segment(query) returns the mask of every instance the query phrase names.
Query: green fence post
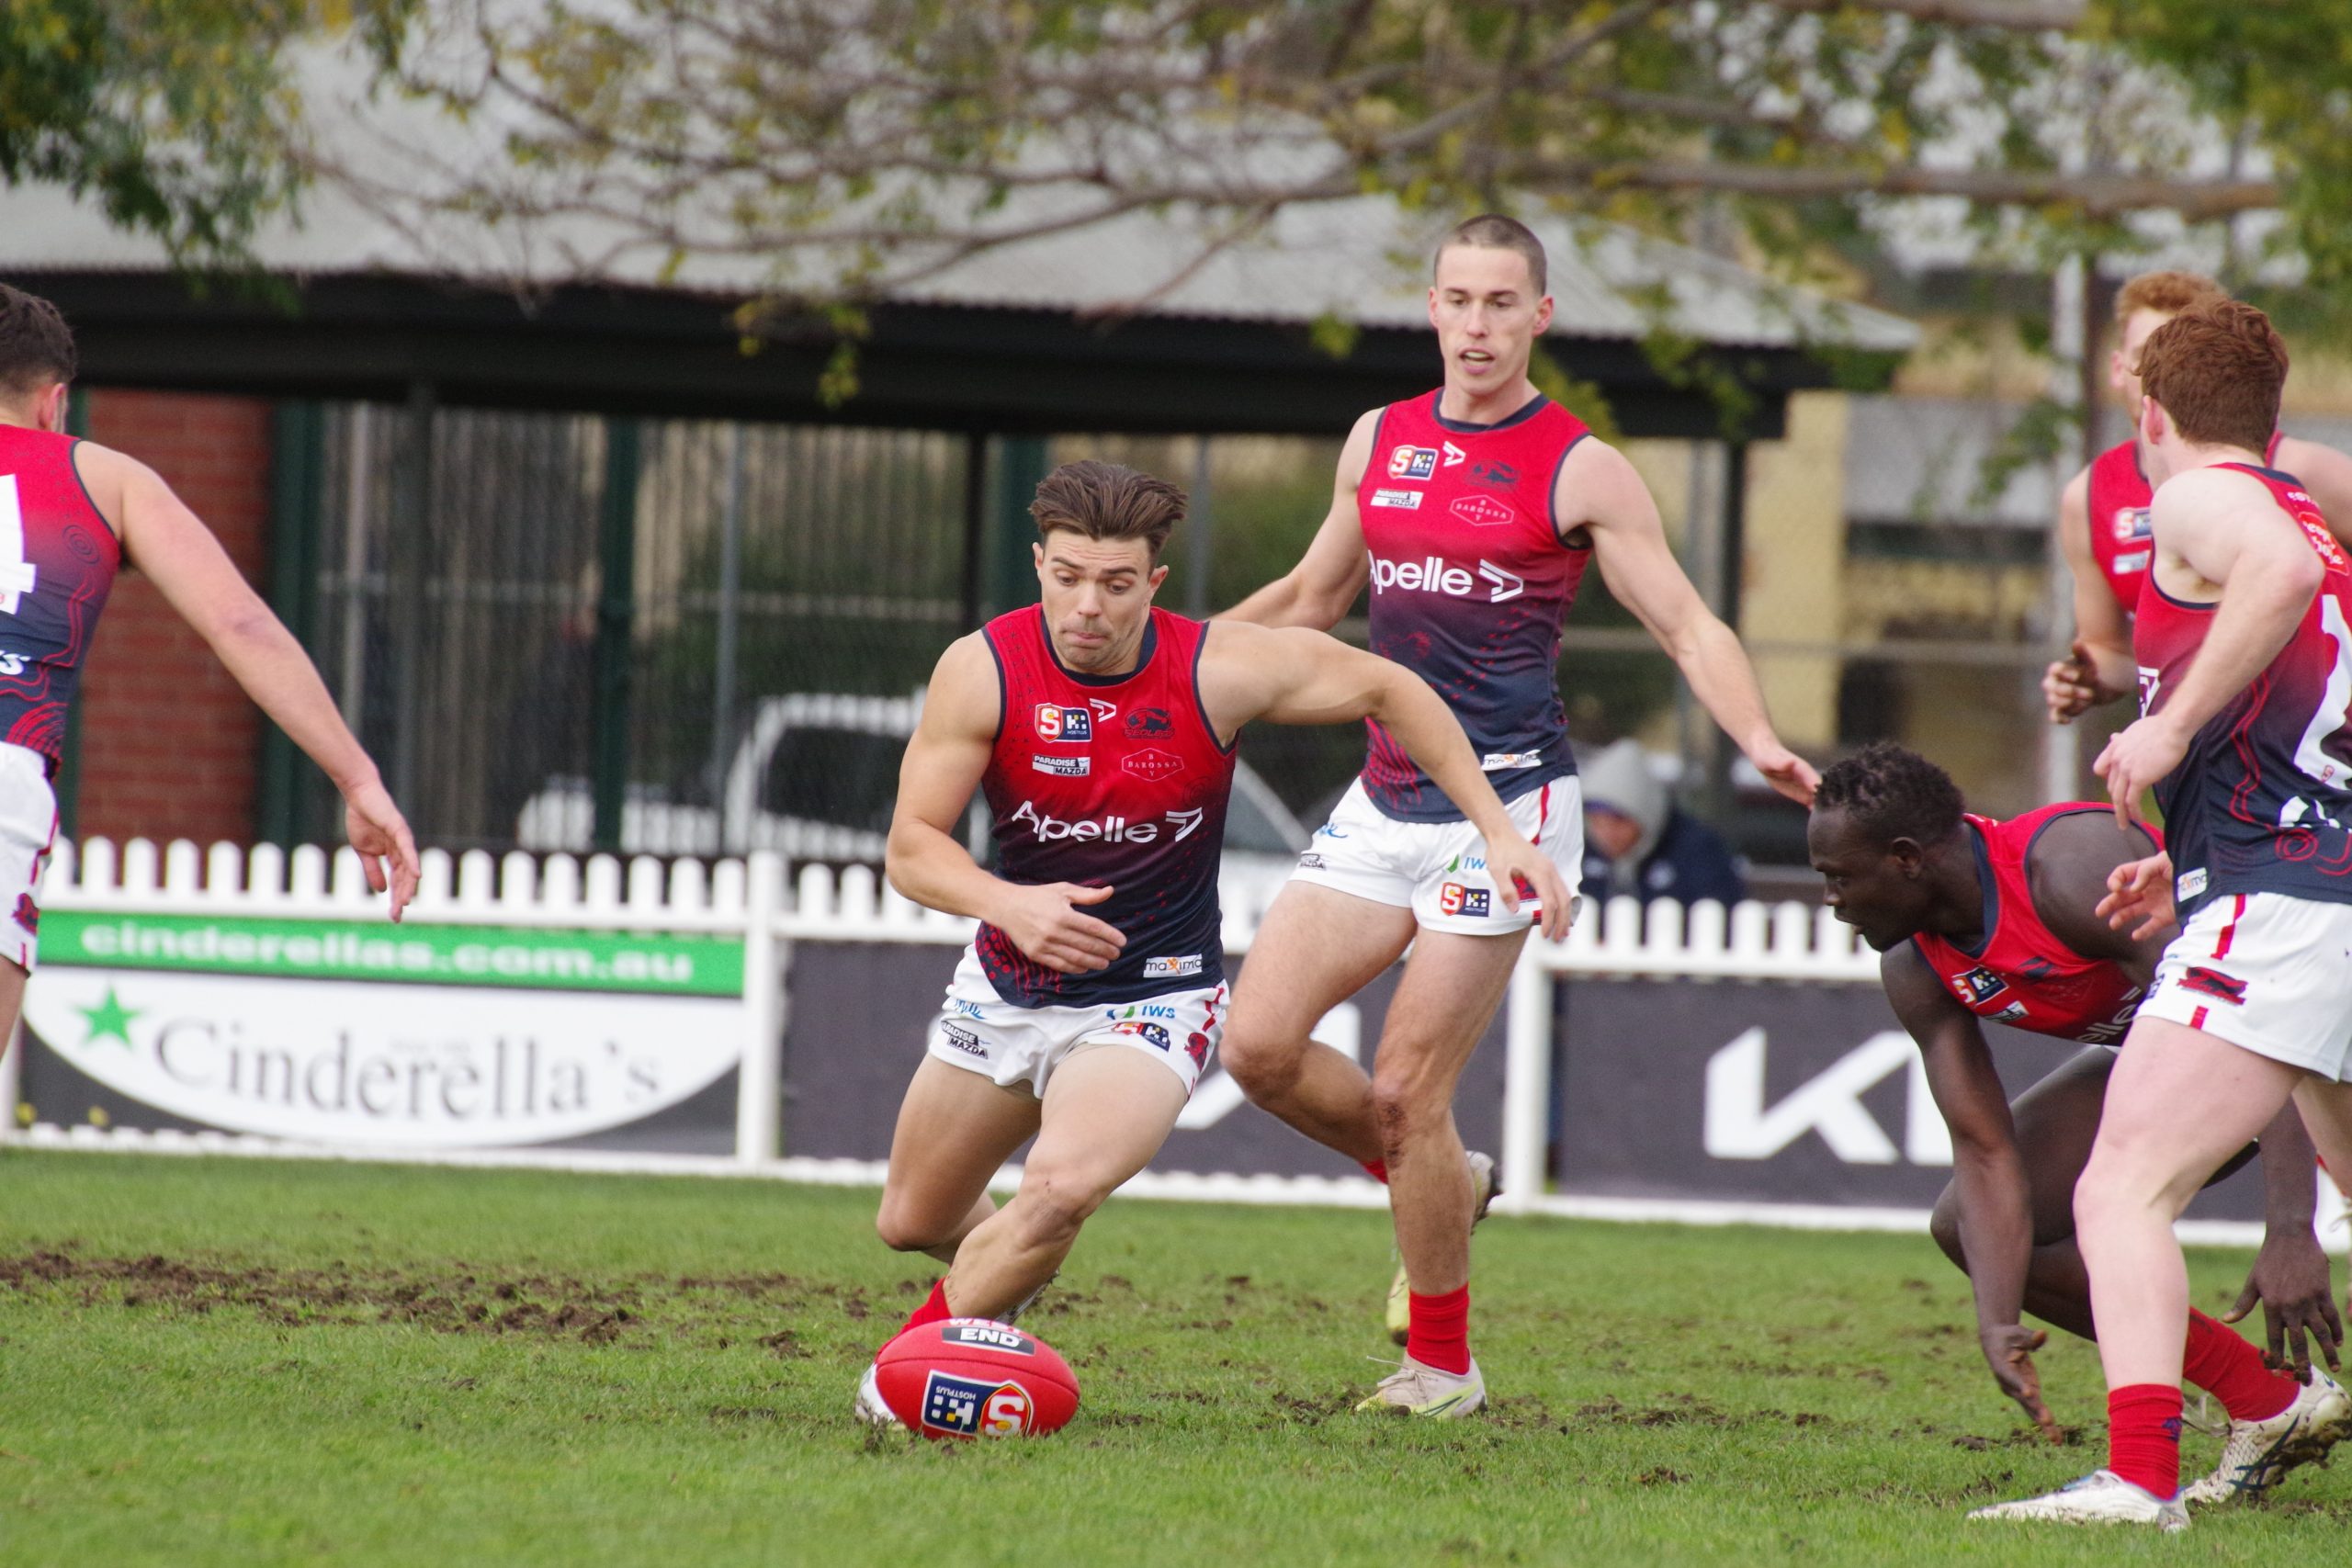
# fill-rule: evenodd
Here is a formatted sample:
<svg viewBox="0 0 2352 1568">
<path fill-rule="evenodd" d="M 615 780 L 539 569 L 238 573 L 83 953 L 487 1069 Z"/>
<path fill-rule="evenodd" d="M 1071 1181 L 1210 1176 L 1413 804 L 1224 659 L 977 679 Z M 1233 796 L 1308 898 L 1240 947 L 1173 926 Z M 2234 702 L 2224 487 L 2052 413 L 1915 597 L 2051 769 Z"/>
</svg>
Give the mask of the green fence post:
<svg viewBox="0 0 2352 1568">
<path fill-rule="evenodd" d="M 622 829 L 629 761 L 629 700 L 633 642 L 636 519 L 640 461 L 640 426 L 635 420 L 608 420 L 599 539 L 600 582 L 592 660 L 594 700 L 592 721 L 594 816 L 594 848 L 616 852 L 622 848 Z"/>
<path fill-rule="evenodd" d="M 1038 436 L 1006 436 L 996 443 L 993 524 L 987 553 L 987 614 L 992 615 L 1035 600 L 1035 575 L 1031 547 L 1036 537 L 1029 513 L 1037 486 L 1048 471 L 1047 442 Z"/>
<path fill-rule="evenodd" d="M 272 427 L 268 598 L 273 609 L 305 649 L 311 649 L 316 630 L 321 528 L 323 519 L 325 416 L 323 407 L 313 400 L 279 403 L 273 410 Z M 261 736 L 261 760 L 256 818 L 258 840 L 290 848 L 303 838 L 300 807 L 302 754 L 278 726 L 265 722 Z"/>
</svg>

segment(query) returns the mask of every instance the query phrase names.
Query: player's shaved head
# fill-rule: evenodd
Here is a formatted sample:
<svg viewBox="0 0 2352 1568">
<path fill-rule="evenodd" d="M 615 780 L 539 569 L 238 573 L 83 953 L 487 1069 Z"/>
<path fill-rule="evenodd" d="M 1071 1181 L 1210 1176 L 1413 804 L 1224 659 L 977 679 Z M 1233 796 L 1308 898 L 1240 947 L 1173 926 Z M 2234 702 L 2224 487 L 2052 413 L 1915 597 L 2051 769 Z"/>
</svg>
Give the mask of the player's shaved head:
<svg viewBox="0 0 2352 1568">
<path fill-rule="evenodd" d="M 2185 441 L 2196 446 L 2224 446 L 2264 452 L 2275 429 L 2289 364 L 2288 350 L 2263 311 L 2240 302 L 2225 300 L 2174 318 L 2151 335 L 2142 349 L 2139 370 L 2143 392 L 2163 409 Z"/>
<path fill-rule="evenodd" d="M 78 367 L 73 335 L 61 312 L 50 301 L 0 283 L 0 400 L 12 401 L 25 398 L 51 385 L 72 380 Z"/>
<path fill-rule="evenodd" d="M 2144 310 L 2171 317 L 2225 301 L 2231 297 L 2216 280 L 2203 275 L 2181 270 L 2162 270 L 2139 275 L 2128 280 L 2118 292 L 2113 310 L 2118 325 L 2125 324 L 2134 313 Z"/>
<path fill-rule="evenodd" d="M 1535 296 L 1542 297 L 1548 289 L 1547 256 L 1540 241 L 1524 224 L 1504 215 L 1490 213 L 1475 216 L 1453 226 L 1439 243 L 1433 264 L 1451 247 L 1466 246 L 1513 251 L 1526 261 Z"/>
<path fill-rule="evenodd" d="M 1905 837 L 1924 847 L 1939 843 L 1961 829 L 1963 807 L 1962 793 L 1946 772 L 1922 756 L 1893 742 L 1878 741 L 1823 771 L 1813 806 L 1816 813 L 1836 809 L 1879 845 Z"/>
<path fill-rule="evenodd" d="M 1184 518 L 1187 502 L 1185 492 L 1170 483 L 1120 465 L 1090 459 L 1060 465 L 1040 483 L 1030 510 L 1043 539 L 1057 530 L 1070 530 L 1095 540 L 1144 539 L 1154 565 L 1175 525 Z"/>
</svg>

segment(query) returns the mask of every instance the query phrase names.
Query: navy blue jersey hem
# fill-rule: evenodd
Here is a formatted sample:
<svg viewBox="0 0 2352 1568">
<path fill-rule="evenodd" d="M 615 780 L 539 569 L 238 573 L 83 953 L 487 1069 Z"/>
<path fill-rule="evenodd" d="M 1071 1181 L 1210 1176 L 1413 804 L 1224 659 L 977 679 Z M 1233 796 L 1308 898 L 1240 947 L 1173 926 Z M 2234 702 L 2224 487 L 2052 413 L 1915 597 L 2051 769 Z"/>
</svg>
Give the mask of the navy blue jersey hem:
<svg viewBox="0 0 2352 1568">
<path fill-rule="evenodd" d="M 1542 767 L 1485 775 L 1500 800 L 1507 805 L 1562 778 L 1577 775 L 1573 756 L 1566 756 Z M 1394 821 L 1433 824 L 1463 822 L 1468 818 L 1433 782 L 1423 789 L 1423 795 L 1440 803 L 1437 808 L 1418 807 L 1408 810 L 1396 809 L 1382 800 L 1379 789 L 1360 774 L 1368 800 L 1381 815 Z"/>
</svg>

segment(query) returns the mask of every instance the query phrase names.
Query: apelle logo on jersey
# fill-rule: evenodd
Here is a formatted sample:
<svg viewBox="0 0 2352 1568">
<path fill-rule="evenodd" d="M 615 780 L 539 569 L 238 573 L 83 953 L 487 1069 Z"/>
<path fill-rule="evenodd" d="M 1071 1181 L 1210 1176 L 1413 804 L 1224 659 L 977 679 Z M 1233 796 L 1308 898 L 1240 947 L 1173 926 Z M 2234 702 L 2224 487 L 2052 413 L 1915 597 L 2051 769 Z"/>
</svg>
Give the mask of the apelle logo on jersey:
<svg viewBox="0 0 2352 1568">
<path fill-rule="evenodd" d="M 1524 579 L 1483 558 L 1477 561 L 1475 578 L 1471 570 L 1432 554 L 1420 561 L 1396 562 L 1375 556 L 1372 559 L 1371 581 L 1375 594 L 1390 589 L 1429 591 L 1457 598 L 1470 596 L 1480 580 L 1490 585 L 1488 602 L 1500 603 L 1518 596 L 1525 588 Z"/>
</svg>

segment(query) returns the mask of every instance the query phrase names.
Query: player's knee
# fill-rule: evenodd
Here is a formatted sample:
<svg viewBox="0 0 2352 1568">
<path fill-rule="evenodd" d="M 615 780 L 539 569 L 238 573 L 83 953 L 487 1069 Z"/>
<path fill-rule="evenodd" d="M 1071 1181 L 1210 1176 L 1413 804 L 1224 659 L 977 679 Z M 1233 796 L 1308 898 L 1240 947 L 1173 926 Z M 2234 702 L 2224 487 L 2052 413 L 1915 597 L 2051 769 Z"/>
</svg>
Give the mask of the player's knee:
<svg viewBox="0 0 2352 1568">
<path fill-rule="evenodd" d="M 898 1201 L 887 1193 L 876 1218 L 876 1231 L 885 1246 L 895 1251 L 908 1252 L 927 1250 L 947 1238 L 941 1227 L 926 1222 L 927 1217 L 915 1211 L 912 1205 Z"/>
<path fill-rule="evenodd" d="M 1432 1104 L 1424 1085 L 1408 1077 L 1375 1075 L 1371 1089 L 1374 1122 L 1384 1146 L 1393 1153 L 1404 1147 L 1437 1116 L 1447 1115 L 1449 1108 L 1442 1102 Z"/>
<path fill-rule="evenodd" d="M 1218 1046 L 1218 1058 L 1227 1072 L 1253 1102 L 1280 1098 L 1289 1090 L 1298 1077 L 1303 1053 L 1298 1043 L 1269 1032 L 1242 1027 L 1237 1021 L 1230 1022 Z"/>
<path fill-rule="evenodd" d="M 1034 1159 L 1024 1173 L 1020 1193 L 1021 1222 L 1033 1246 L 1068 1243 L 1109 1194 L 1107 1186 L 1080 1170 L 1068 1167 L 1038 1165 Z"/>
</svg>

